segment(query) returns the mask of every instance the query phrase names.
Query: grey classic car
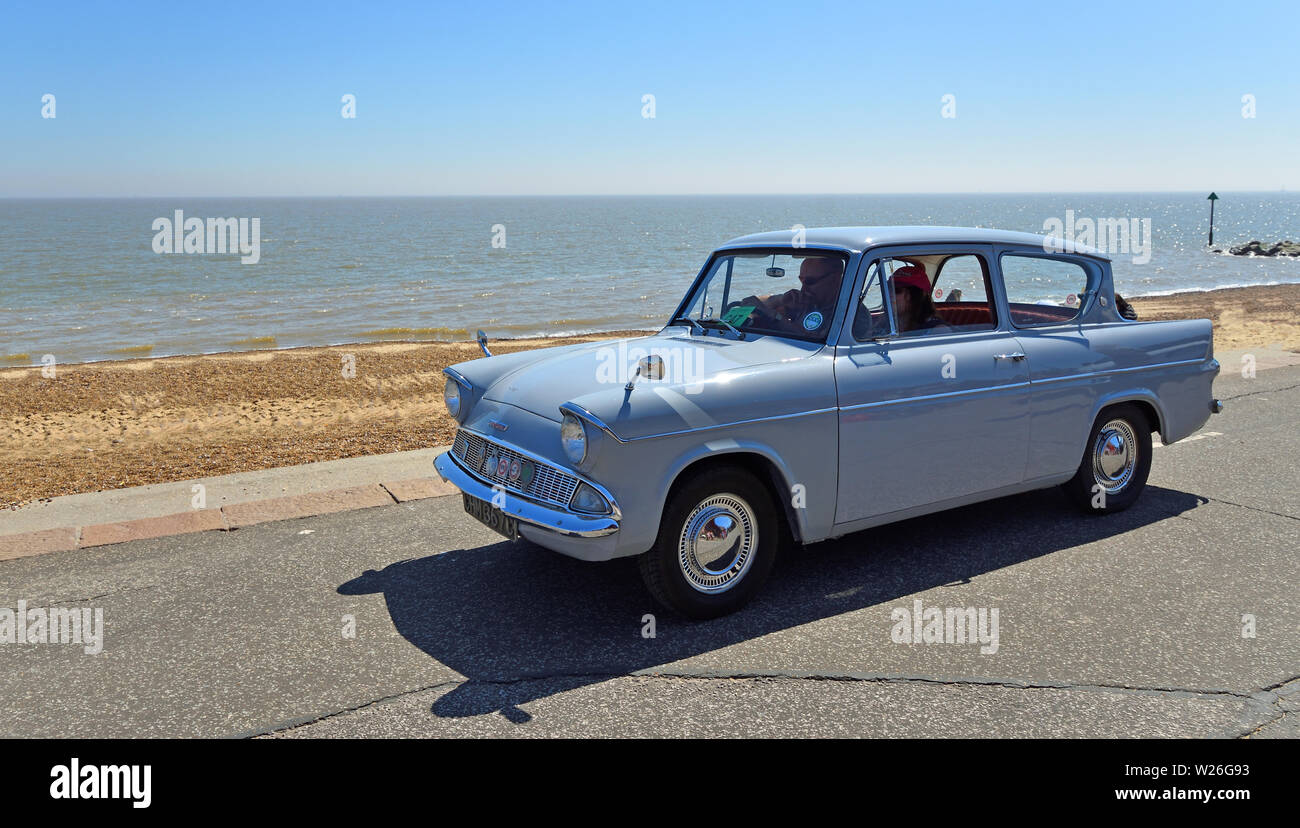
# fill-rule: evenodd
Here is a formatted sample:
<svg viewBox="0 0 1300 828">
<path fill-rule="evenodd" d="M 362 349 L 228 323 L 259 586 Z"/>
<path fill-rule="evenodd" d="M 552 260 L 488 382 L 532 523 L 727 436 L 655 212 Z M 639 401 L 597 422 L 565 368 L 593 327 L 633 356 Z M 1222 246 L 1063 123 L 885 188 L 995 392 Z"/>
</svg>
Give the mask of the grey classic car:
<svg viewBox="0 0 1300 828">
<path fill-rule="evenodd" d="M 492 356 L 480 331 L 483 358 L 446 368 L 446 404 L 459 426 L 452 449 L 434 461 L 439 475 L 462 490 L 465 511 L 498 532 L 588 561 L 639 555 L 645 585 L 661 603 L 691 618 L 715 617 L 738 609 L 758 591 L 779 551 L 982 500 L 1058 485 L 1083 510 L 1104 515 L 1128 508 L 1143 490 L 1152 460 L 1152 432 L 1168 444 L 1193 434 L 1222 405 L 1210 395 L 1217 371 L 1209 320 L 1138 322 L 1114 291 L 1109 259 L 1097 250 L 1015 231 L 920 226 L 827 228 L 761 233 L 731 240 L 712 254 L 663 329 L 655 335 Z"/>
</svg>

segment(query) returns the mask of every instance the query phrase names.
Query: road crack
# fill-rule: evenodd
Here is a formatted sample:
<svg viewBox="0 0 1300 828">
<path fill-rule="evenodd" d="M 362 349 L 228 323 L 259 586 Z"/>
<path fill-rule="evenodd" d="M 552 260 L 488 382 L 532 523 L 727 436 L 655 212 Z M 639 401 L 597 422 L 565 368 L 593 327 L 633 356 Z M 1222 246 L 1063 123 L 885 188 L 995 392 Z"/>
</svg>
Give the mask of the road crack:
<svg viewBox="0 0 1300 828">
<path fill-rule="evenodd" d="M 1300 521 L 1300 517 L 1273 511 L 1259 507 L 1234 502 L 1201 494 L 1197 495 L 1209 501 L 1230 505 L 1255 511 L 1279 517 Z"/>
<path fill-rule="evenodd" d="M 265 728 L 235 734 L 229 738 L 247 739 L 273 735 L 277 733 L 285 732 L 317 723 L 416 694 L 447 686 L 464 684 L 468 682 L 454 680 L 448 680 L 393 694 L 334 711 L 287 720 Z"/>
<path fill-rule="evenodd" d="M 1236 738 L 1249 737 L 1294 711 L 1288 708 L 1292 696 L 1300 695 L 1300 676 L 1289 678 L 1256 691 L 1244 691 L 1216 688 L 1038 681 L 1009 678 L 945 677 L 898 674 L 808 673 L 789 671 L 743 671 L 659 672 L 638 671 L 630 673 L 603 672 L 538 674 L 501 678 L 449 680 L 393 694 L 330 712 L 284 721 L 263 729 L 238 734 L 235 738 L 255 738 L 283 733 L 428 691 L 448 687 L 508 687 L 526 684 L 561 682 L 568 684 L 590 684 L 619 679 L 642 679 L 674 681 L 801 681 L 942 686 L 947 687 L 985 687 L 1015 690 L 1058 690 L 1095 693 L 1114 693 L 1161 697 L 1206 698 L 1224 697 L 1238 699 L 1245 703 L 1245 714 L 1255 713 L 1264 717 L 1262 722 L 1238 734 Z M 1275 715 L 1266 715 L 1275 709 Z"/>
<path fill-rule="evenodd" d="M 1296 389 L 1300 388 L 1300 384 L 1290 386 L 1252 391 L 1228 397 L 1222 398 L 1224 402 L 1266 393 L 1277 393 Z"/>
<path fill-rule="evenodd" d="M 30 599 L 25 599 L 28 605 L 33 607 L 40 606 L 52 606 L 83 605 L 98 600 L 117 596 L 132 592 L 157 589 L 159 585 L 154 584 L 142 586 L 130 587 L 86 597 L 61 597 Z"/>
</svg>

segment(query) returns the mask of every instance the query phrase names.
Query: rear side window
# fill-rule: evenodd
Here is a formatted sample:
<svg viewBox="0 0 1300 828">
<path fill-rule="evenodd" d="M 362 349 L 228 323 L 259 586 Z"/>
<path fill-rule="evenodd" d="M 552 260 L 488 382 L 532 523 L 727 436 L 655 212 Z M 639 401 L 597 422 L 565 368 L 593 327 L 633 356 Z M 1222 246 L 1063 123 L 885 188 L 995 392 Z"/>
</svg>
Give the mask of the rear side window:
<svg viewBox="0 0 1300 828">
<path fill-rule="evenodd" d="M 938 273 L 934 281 L 932 296 L 936 312 L 949 326 L 958 331 L 993 330 L 997 325 L 997 314 L 987 286 L 987 266 L 983 257 L 975 254 L 961 254 L 944 259 L 939 265 Z"/>
<path fill-rule="evenodd" d="M 1083 266 L 1073 261 L 1015 254 L 1005 254 L 999 258 L 1009 304 L 1010 319 L 1015 326 L 1021 328 L 1065 323 L 1074 320 L 1080 312 L 1088 285 L 1088 272 Z"/>
</svg>

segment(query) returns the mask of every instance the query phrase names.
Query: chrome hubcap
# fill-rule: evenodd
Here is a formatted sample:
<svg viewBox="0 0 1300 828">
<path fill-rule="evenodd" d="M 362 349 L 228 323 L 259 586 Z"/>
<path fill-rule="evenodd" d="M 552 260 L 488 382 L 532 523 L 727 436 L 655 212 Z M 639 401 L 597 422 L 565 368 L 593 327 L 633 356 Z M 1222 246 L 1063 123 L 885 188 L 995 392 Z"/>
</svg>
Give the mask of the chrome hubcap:
<svg viewBox="0 0 1300 828">
<path fill-rule="evenodd" d="M 679 540 L 678 560 L 680 568 L 688 583 L 696 590 L 708 594 L 723 592 L 733 586 L 744 576 L 752 562 L 758 540 L 757 525 L 752 508 L 747 502 L 734 494 L 722 493 L 710 497 L 698 504 L 686 518 Z"/>
<path fill-rule="evenodd" d="M 1127 421 L 1118 419 L 1107 422 L 1100 430 L 1093 447 L 1093 469 L 1095 481 L 1109 494 L 1114 494 L 1124 489 L 1132 478 L 1137 462 L 1137 440 L 1133 428 Z"/>
</svg>

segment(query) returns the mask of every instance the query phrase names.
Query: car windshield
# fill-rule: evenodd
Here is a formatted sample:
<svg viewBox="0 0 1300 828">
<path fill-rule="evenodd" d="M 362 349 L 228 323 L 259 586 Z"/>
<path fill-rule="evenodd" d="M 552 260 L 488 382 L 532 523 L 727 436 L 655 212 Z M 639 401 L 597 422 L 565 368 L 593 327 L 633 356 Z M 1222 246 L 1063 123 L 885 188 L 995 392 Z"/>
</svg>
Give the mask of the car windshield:
<svg viewBox="0 0 1300 828">
<path fill-rule="evenodd" d="M 733 327 L 743 332 L 771 334 L 819 342 L 825 342 L 834 314 L 846 265 L 845 256 L 823 251 L 747 252 L 726 253 L 717 257 L 687 305 L 687 319 L 704 326 Z"/>
</svg>

